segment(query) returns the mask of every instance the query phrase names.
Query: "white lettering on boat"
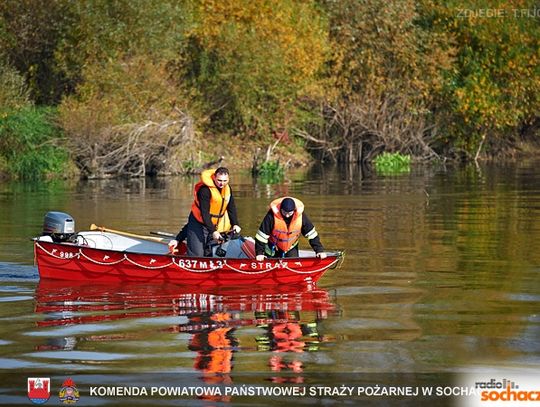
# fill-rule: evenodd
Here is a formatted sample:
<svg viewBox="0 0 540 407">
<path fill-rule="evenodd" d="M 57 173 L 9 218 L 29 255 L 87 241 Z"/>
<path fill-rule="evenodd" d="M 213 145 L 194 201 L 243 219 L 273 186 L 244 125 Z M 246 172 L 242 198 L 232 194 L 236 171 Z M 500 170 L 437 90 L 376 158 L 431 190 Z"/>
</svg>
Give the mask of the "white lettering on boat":
<svg viewBox="0 0 540 407">
<path fill-rule="evenodd" d="M 224 262 L 221 260 L 214 261 L 212 260 L 204 261 L 193 259 L 178 259 L 178 266 L 183 268 L 201 270 L 201 271 L 206 270 L 213 270 L 221 268 L 224 266 Z"/>
<path fill-rule="evenodd" d="M 275 266 L 275 264 L 270 262 L 251 262 L 250 265 L 251 269 L 256 270 L 266 270 L 273 269 Z"/>
<path fill-rule="evenodd" d="M 78 253 L 69 252 L 65 252 L 61 251 L 59 254 L 59 257 L 64 258 L 72 258 L 76 256 L 77 254 Z"/>
</svg>

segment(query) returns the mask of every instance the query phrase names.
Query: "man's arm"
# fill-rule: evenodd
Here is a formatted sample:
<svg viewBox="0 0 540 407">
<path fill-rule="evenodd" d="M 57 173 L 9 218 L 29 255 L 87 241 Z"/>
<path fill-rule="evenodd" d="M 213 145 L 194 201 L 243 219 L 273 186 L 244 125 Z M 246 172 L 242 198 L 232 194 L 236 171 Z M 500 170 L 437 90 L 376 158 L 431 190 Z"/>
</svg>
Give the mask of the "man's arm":
<svg viewBox="0 0 540 407">
<path fill-rule="evenodd" d="M 274 227 L 274 217 L 272 212 L 268 211 L 261 224 L 256 234 L 255 239 L 255 249 L 256 255 L 263 255 L 265 252 L 265 246 L 268 242 L 268 240 Z"/>
<path fill-rule="evenodd" d="M 308 239 L 309 243 L 315 252 L 315 253 L 319 253 L 324 252 L 324 248 L 320 240 L 320 238 L 314 226 L 308 217 L 304 212 L 302 215 L 302 229 L 301 231 L 303 236 L 304 236 Z"/>
<path fill-rule="evenodd" d="M 175 239 L 176 240 L 179 242 L 186 240 L 187 238 L 188 223 L 185 223 L 182 228 L 176 236 Z"/>
<path fill-rule="evenodd" d="M 239 226 L 238 216 L 237 215 L 237 211 L 234 198 L 231 190 L 231 195 L 227 208 L 227 210 L 231 224 L 231 226 L 237 225 Z"/>
</svg>

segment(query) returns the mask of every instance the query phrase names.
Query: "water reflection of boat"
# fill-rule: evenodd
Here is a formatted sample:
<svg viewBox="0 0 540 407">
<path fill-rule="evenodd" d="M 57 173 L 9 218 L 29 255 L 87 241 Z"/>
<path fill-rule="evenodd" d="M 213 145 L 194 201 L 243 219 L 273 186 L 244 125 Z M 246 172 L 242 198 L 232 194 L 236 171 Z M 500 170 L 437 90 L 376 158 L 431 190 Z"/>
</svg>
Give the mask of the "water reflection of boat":
<svg viewBox="0 0 540 407">
<path fill-rule="evenodd" d="M 169 284 L 142 284 L 133 283 L 99 284 L 87 282 L 72 282 L 56 280 L 40 280 L 36 288 L 36 311 L 47 317 L 37 323 L 40 326 L 80 324 L 128 318 L 134 318 L 182 315 L 201 313 L 219 313 L 224 312 L 251 313 L 253 318 L 243 322 L 235 320 L 230 323 L 249 324 L 257 322 L 252 313 L 272 310 L 279 311 L 312 311 L 323 314 L 334 309 L 335 305 L 331 302 L 327 291 L 313 286 L 309 287 L 289 285 L 265 287 L 260 286 L 248 287 L 207 288 Z"/>
<path fill-rule="evenodd" d="M 37 347 L 37 351 L 75 351 L 89 342 L 132 341 L 147 337 L 148 331 L 145 326 L 154 331 L 158 325 L 161 333 L 188 334 L 187 349 L 193 352 L 193 370 L 199 374 L 198 379 L 209 384 L 228 384 L 233 382 L 232 374 L 235 354 L 243 351 L 260 352 L 272 375 L 266 380 L 277 381 L 302 382 L 303 362 L 298 355 L 303 352 L 318 351 L 320 343 L 328 341 L 330 337 L 320 334 L 319 322 L 338 311 L 327 290 L 314 287 L 294 286 L 219 288 L 207 288 L 169 284 L 97 284 L 51 280 L 40 280 L 36 288 L 36 313 L 42 316 L 37 322 L 38 328 L 58 327 L 47 343 Z M 98 327 L 100 323 L 110 327 L 109 322 L 137 318 L 137 331 L 132 330 L 130 321 L 112 324 L 116 332 L 106 333 Z M 78 324 L 88 324 L 85 328 L 76 329 Z M 228 401 L 221 397 L 217 401 Z M 187 346 L 184 341 L 180 346 Z"/>
</svg>

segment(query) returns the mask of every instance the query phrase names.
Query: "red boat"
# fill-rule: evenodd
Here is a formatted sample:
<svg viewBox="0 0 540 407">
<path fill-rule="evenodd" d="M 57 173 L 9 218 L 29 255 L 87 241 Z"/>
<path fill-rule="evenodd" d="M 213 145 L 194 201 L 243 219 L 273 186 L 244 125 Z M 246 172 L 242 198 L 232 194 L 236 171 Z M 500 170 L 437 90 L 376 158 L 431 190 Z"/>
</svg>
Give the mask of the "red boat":
<svg viewBox="0 0 540 407">
<path fill-rule="evenodd" d="M 41 279 L 51 279 L 102 282 L 171 282 L 188 285 L 209 286 L 246 286 L 292 284 L 310 285 L 318 281 L 325 271 L 338 265 L 342 258 L 342 252 L 328 252 L 325 259 L 318 258 L 313 251 L 300 250 L 300 258 L 267 259 L 263 261 L 256 261 L 254 257 L 253 240 L 242 238 L 214 250 L 214 257 L 190 257 L 184 254 L 173 255 L 169 254 L 167 245 L 168 239 L 142 236 L 103 228 L 73 234 L 72 225 L 65 226 L 71 219 L 65 217 L 60 234 L 47 229 L 49 223 L 46 216 L 44 231 L 45 235 L 34 239 L 34 253 Z M 57 216 L 62 213 L 57 212 L 51 213 Z M 220 253 L 222 257 L 216 256 L 215 252 Z M 53 225 L 50 229 L 58 228 Z"/>
</svg>

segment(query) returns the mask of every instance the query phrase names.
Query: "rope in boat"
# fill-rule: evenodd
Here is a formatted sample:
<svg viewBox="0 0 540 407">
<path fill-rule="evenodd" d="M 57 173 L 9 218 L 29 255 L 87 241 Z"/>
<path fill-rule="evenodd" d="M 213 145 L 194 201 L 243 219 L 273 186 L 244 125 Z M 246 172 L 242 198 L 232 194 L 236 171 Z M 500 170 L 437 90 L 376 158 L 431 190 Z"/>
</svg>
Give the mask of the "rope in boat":
<svg viewBox="0 0 540 407">
<path fill-rule="evenodd" d="M 82 250 L 83 249 L 79 249 L 79 257 L 81 256 L 94 263 L 102 265 L 114 265 L 124 261 L 125 257 L 125 256 L 117 261 L 107 262 L 101 262 L 91 258 L 85 254 Z"/>
<path fill-rule="evenodd" d="M 156 270 L 164 268 L 171 266 L 171 265 L 175 263 L 172 261 L 165 265 L 157 266 L 147 266 L 139 264 L 133 260 L 129 258 L 126 254 L 124 254 L 125 260 L 139 267 L 152 270 Z"/>
</svg>

